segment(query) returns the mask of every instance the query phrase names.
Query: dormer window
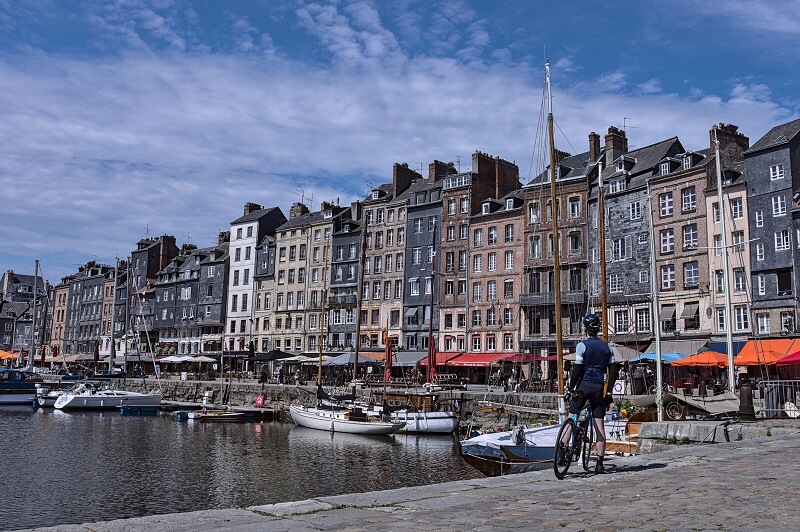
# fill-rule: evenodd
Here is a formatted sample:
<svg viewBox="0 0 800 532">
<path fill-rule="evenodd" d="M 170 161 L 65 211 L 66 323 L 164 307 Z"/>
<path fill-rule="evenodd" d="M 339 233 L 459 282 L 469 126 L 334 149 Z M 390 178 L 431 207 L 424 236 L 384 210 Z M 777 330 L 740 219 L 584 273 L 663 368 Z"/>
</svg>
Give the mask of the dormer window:
<svg viewBox="0 0 800 532">
<path fill-rule="evenodd" d="M 507 199 L 506 202 L 506 209 L 509 210 L 514 208 L 514 203 L 513 199 Z"/>
<path fill-rule="evenodd" d="M 379 193 L 376 189 L 375 191 L 372 191 L 372 199 L 378 199 L 379 195 Z"/>
<path fill-rule="evenodd" d="M 326 220 L 327 219 L 332 217 L 332 211 L 330 210 L 327 210 L 323 211 L 323 216 Z"/>
<path fill-rule="evenodd" d="M 624 160 L 620 160 L 619 162 L 618 160 L 616 167 L 616 171 L 621 171 L 625 170 Z"/>
<path fill-rule="evenodd" d="M 343 232 L 347 233 L 348 232 L 350 231 L 350 226 L 349 224 L 345 224 L 343 227 Z"/>
<path fill-rule="evenodd" d="M 488 202 L 482 205 L 482 213 L 485 214 L 489 214 L 490 210 L 490 206 Z"/>
<path fill-rule="evenodd" d="M 683 169 L 685 170 L 691 168 L 692 164 L 692 160 L 691 156 L 687 156 L 683 158 Z"/>
<path fill-rule="evenodd" d="M 609 193 L 616 193 L 624 191 L 626 188 L 626 181 L 623 177 L 622 179 L 617 179 L 610 181 L 609 186 Z"/>
<path fill-rule="evenodd" d="M 670 173 L 669 164 L 668 162 L 662 162 L 660 165 L 660 174 L 662 175 L 666 175 Z"/>
</svg>

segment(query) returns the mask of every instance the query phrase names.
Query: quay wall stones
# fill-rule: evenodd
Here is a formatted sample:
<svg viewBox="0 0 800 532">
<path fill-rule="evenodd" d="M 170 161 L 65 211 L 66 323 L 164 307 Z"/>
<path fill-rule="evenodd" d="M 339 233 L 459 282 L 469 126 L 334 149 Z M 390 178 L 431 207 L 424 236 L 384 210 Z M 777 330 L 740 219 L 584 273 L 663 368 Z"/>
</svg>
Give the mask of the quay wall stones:
<svg viewBox="0 0 800 532">
<path fill-rule="evenodd" d="M 642 423 L 638 437 L 636 454 L 647 454 L 666 450 L 685 445 L 724 443 L 747 440 L 760 440 L 800 434 L 800 424 L 797 420 L 779 419 L 769 419 L 750 423 L 718 421 L 692 421 L 650 422 Z"/>
</svg>

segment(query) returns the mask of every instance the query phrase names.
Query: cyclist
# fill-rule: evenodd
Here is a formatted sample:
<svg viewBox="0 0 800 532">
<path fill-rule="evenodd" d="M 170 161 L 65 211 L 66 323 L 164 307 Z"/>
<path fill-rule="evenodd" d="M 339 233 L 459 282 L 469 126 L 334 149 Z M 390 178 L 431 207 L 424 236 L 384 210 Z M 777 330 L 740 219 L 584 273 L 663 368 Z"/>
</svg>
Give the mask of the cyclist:
<svg viewBox="0 0 800 532">
<path fill-rule="evenodd" d="M 606 441 L 604 425 L 604 418 L 607 407 L 610 403 L 606 398 L 605 390 L 606 374 L 617 375 L 619 368 L 615 361 L 613 353 L 606 342 L 597 336 L 601 326 L 601 318 L 595 314 L 591 313 L 586 315 L 583 321 L 587 338 L 578 344 L 576 350 L 576 359 L 571 371 L 569 389 L 579 392 L 574 394 L 570 406 L 569 412 L 575 417 L 579 414 L 586 402 L 590 403 L 596 430 L 597 438 L 596 450 L 597 458 L 595 473 L 601 474 L 605 472 L 603 461 Z M 567 440 L 572 435 L 566 434 Z"/>
</svg>

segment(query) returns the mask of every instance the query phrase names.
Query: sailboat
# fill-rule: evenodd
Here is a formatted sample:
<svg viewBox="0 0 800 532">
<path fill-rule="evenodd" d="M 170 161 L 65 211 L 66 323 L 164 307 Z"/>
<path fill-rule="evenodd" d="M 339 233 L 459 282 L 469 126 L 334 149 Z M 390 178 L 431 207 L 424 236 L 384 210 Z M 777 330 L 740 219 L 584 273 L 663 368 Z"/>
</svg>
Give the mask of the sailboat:
<svg viewBox="0 0 800 532">
<path fill-rule="evenodd" d="M 555 449 L 559 425 L 528 428 L 517 426 L 513 430 L 481 435 L 460 441 L 460 451 L 464 460 L 487 476 L 493 476 L 544 469 L 551 467 Z M 553 253 L 555 313 L 555 337 L 558 362 L 558 398 L 559 414 L 562 419 L 565 414 L 564 389 L 564 365 L 562 336 L 560 262 L 558 244 L 558 217 L 555 210 L 557 205 L 556 188 L 556 155 L 554 143 L 554 127 L 550 78 L 550 65 L 548 60 L 545 65 L 545 79 L 548 107 L 547 121 L 550 159 L 549 167 L 551 204 L 553 206 L 552 227 L 554 237 Z"/>
<path fill-rule="evenodd" d="M 371 412 L 353 404 L 349 404 L 343 401 L 352 401 L 355 397 L 351 395 L 339 398 L 329 396 L 322 388 L 322 373 L 323 347 L 325 336 L 325 303 L 327 295 L 327 286 L 323 285 L 322 296 L 319 345 L 319 355 L 317 379 L 317 393 L 318 403 L 316 407 L 311 407 L 299 404 L 290 404 L 290 414 L 292 419 L 297 425 L 311 429 L 367 435 L 384 435 L 398 431 L 404 427 L 407 423 L 398 421 L 385 421 Z M 327 283 L 327 254 L 323 270 L 323 283 Z M 325 399 L 327 407 L 322 403 Z"/>
</svg>

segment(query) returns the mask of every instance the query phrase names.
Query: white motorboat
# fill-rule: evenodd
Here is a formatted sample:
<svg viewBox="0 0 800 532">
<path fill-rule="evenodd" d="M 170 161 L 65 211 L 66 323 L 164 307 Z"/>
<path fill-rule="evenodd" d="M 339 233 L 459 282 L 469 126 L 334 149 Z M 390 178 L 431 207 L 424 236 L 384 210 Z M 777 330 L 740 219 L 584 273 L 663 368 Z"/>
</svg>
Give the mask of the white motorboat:
<svg viewBox="0 0 800 532">
<path fill-rule="evenodd" d="M 510 473 L 523 472 L 544 469 L 551 467 L 555 449 L 555 443 L 560 429 L 559 425 L 545 426 L 528 428 L 518 427 L 510 431 L 483 434 L 460 441 L 460 447 L 461 453 L 466 462 L 488 476 L 497 476 Z"/>
<path fill-rule="evenodd" d="M 290 415 L 295 423 L 304 427 L 320 430 L 368 435 L 381 435 L 399 431 L 405 426 L 405 422 L 385 422 L 374 416 L 369 415 L 359 408 L 334 409 L 309 407 L 298 405 L 290 405 Z"/>
<path fill-rule="evenodd" d="M 105 388 L 98 388 L 90 383 L 81 383 L 74 389 L 59 396 L 54 403 L 55 408 L 61 410 L 116 410 L 121 406 L 134 406 L 138 407 L 149 406 L 161 406 L 161 395 L 135 392 Z"/>
</svg>

